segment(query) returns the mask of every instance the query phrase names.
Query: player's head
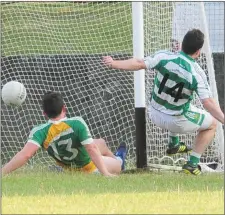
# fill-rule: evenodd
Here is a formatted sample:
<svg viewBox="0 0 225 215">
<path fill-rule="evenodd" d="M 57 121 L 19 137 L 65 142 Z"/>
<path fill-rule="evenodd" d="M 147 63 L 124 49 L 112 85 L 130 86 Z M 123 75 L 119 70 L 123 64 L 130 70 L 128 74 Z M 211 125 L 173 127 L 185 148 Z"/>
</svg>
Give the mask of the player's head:
<svg viewBox="0 0 225 215">
<path fill-rule="evenodd" d="M 44 113 L 48 118 L 55 118 L 59 116 L 62 112 L 64 113 L 66 112 L 64 102 L 62 97 L 60 93 L 54 92 L 47 92 L 44 96 L 42 101 L 42 105 Z"/>
<path fill-rule="evenodd" d="M 203 47 L 204 41 L 204 34 L 198 29 L 193 29 L 189 31 L 188 31 L 184 37 L 182 43 L 182 50 L 185 54 L 190 55 L 194 58 L 195 58 L 199 57 L 201 48 Z"/>
</svg>

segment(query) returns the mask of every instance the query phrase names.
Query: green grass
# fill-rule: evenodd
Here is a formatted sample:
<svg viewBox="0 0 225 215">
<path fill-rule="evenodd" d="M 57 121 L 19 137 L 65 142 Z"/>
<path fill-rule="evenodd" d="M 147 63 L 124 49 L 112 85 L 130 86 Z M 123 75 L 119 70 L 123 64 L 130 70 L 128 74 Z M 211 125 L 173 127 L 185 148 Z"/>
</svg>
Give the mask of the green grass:
<svg viewBox="0 0 225 215">
<path fill-rule="evenodd" d="M 219 174 L 209 175 L 202 175 L 198 177 L 175 173 L 152 173 L 124 174 L 117 178 L 106 178 L 97 175 L 71 174 L 72 173 L 61 174 L 41 172 L 36 172 L 24 173 L 18 172 L 2 179 L 2 210 L 3 214 L 27 213 L 32 214 L 43 214 L 58 213 L 66 214 L 70 213 L 75 214 L 97 214 L 101 213 L 106 214 L 132 214 L 136 213 L 159 214 L 207 214 L 224 214 L 224 198 L 223 175 Z"/>
</svg>

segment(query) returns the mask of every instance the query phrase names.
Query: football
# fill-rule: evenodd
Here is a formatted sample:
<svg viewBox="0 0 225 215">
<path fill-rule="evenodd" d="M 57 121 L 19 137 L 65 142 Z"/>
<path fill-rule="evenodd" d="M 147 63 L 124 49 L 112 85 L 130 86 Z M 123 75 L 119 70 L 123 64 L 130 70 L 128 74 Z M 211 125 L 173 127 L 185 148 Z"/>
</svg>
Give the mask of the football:
<svg viewBox="0 0 225 215">
<path fill-rule="evenodd" d="M 10 106 L 14 106 L 14 107 L 22 105 L 26 98 L 26 89 L 23 84 L 17 81 L 10 81 L 5 84 L 2 89 L 2 99 L 5 104 Z"/>
</svg>

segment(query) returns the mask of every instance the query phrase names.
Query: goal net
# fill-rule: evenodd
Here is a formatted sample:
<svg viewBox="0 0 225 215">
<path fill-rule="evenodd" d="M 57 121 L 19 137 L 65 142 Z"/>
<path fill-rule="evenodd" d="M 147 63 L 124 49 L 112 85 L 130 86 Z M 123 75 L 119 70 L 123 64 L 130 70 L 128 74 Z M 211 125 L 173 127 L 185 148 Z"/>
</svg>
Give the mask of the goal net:
<svg viewBox="0 0 225 215">
<path fill-rule="evenodd" d="M 93 137 L 103 137 L 114 153 L 120 142 L 124 141 L 128 148 L 127 163 L 129 168 L 135 167 L 136 160 L 134 110 L 134 88 L 133 73 L 108 69 L 101 63 L 102 55 L 110 55 L 117 59 L 125 59 L 133 56 L 132 33 L 132 2 L 15 2 L 13 3 L 1 3 L 2 32 L 1 45 L 1 87 L 9 81 L 16 80 L 23 83 L 27 90 L 27 98 L 23 106 L 13 109 L 1 103 L 1 134 L 2 138 L 1 149 L 2 164 L 5 163 L 23 147 L 33 126 L 45 122 L 40 103 L 43 94 L 48 91 L 58 91 L 63 95 L 68 111 L 68 117 L 77 116 L 82 116 L 89 126 Z M 150 55 L 160 49 L 176 50 L 177 45 L 181 42 L 184 35 L 189 28 L 201 28 L 207 35 L 207 29 L 201 27 L 205 25 L 205 17 L 200 3 L 144 2 L 144 35 L 145 55 Z M 148 164 L 172 165 L 180 165 L 183 156 L 169 158 L 164 155 L 168 141 L 168 133 L 158 128 L 151 123 L 151 119 L 147 118 L 147 150 Z M 215 98 L 217 95 L 212 58 L 210 51 L 210 46 L 208 42 L 199 61 L 209 78 Z M 203 156 L 202 162 L 221 162 L 220 150 L 222 134 L 220 127 L 212 144 Z M 40 150 L 32 160 L 32 164 L 48 164 L 52 162 L 45 151 Z M 154 71 L 146 71 L 146 100 L 148 104 L 154 77 Z M 194 135 L 182 135 L 181 139 L 192 146 Z M 185 15 L 179 16 L 181 10 L 185 10 Z"/>
</svg>

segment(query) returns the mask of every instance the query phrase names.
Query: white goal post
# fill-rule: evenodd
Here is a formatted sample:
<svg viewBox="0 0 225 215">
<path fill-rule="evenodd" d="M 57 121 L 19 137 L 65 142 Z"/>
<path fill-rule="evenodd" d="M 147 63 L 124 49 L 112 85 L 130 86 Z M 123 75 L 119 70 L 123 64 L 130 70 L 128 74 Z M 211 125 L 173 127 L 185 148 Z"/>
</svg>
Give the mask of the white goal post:
<svg viewBox="0 0 225 215">
<path fill-rule="evenodd" d="M 102 55 L 110 55 L 117 59 L 125 59 L 135 56 L 141 58 L 162 49 L 174 50 L 180 44 L 185 33 L 191 28 L 199 28 L 204 32 L 206 39 L 199 62 L 207 74 L 214 97 L 218 100 L 214 69 L 206 17 L 203 3 L 199 2 L 86 2 L 1 2 L 1 87 L 9 81 L 16 80 L 23 83 L 27 90 L 27 99 L 22 107 L 14 109 L 1 104 L 1 156 L 2 164 L 6 163 L 11 157 L 23 147 L 33 126 L 45 122 L 45 118 L 42 113 L 41 106 L 41 99 L 44 93 L 50 90 L 61 92 L 64 98 L 68 111 L 68 117 L 77 116 L 82 116 L 89 126 L 93 137 L 103 137 L 114 152 L 121 141 L 126 142 L 128 148 L 127 161 L 127 168 L 142 167 L 146 164 L 150 167 L 169 169 L 179 169 L 186 156 L 166 157 L 165 153 L 168 142 L 168 132 L 155 127 L 149 118 L 147 112 L 155 71 L 126 72 L 108 69 L 102 63 Z M 219 124 L 214 140 L 203 155 L 201 161 L 203 163 L 218 163 L 223 166 L 223 157 L 224 153 L 223 142 L 223 127 Z M 41 150 L 32 160 L 32 164 L 49 164 L 53 161 Z M 181 135 L 181 140 L 192 146 L 195 134 L 191 135 Z M 200 107 L 201 105 L 196 97 L 195 103 Z"/>
</svg>

